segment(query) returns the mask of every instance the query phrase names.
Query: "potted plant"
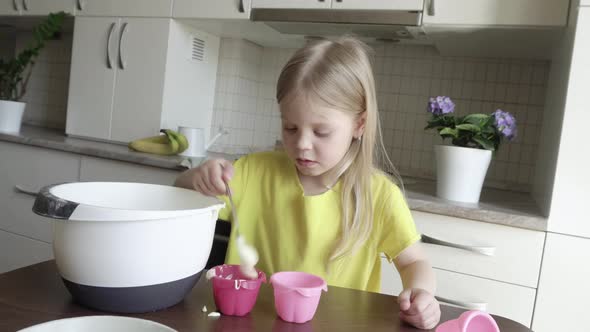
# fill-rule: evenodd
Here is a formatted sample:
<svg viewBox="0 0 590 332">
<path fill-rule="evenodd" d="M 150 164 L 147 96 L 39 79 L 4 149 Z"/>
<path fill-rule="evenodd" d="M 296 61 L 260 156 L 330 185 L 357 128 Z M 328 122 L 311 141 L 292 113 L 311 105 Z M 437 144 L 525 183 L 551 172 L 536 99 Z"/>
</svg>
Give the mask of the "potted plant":
<svg viewBox="0 0 590 332">
<path fill-rule="evenodd" d="M 25 48 L 12 58 L 8 59 L 0 59 L 0 132 L 13 133 L 19 133 L 23 114 L 26 104 L 20 101 L 26 92 L 27 85 L 36 59 L 47 40 L 53 38 L 56 33 L 60 31 L 64 20 L 67 14 L 63 12 L 49 14 L 38 26 L 33 29 L 34 40 Z"/>
<path fill-rule="evenodd" d="M 437 168 L 437 196 L 449 200 L 473 203 L 478 203 L 485 176 L 491 160 L 493 152 L 497 151 L 503 139 L 513 140 L 517 133 L 516 120 L 511 114 L 500 109 L 490 114 L 471 114 L 459 117 L 454 115 L 455 104 L 449 97 L 439 96 L 429 99 L 427 110 L 432 116 L 424 129 L 435 129 L 444 140 L 450 137 L 452 145 L 435 145 L 435 157 Z"/>
</svg>

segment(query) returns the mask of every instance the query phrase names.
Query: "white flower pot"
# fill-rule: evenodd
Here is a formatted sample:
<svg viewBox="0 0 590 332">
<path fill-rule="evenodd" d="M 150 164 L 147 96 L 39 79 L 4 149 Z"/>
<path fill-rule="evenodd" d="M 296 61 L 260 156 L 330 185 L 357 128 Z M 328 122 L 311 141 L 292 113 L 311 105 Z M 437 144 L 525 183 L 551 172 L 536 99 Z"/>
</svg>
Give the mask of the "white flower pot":
<svg viewBox="0 0 590 332">
<path fill-rule="evenodd" d="M 22 102 L 17 102 L 4 100 L 0 100 L 0 132 L 3 133 L 19 134 L 23 115 L 26 104 Z"/>
<path fill-rule="evenodd" d="M 492 152 L 488 150 L 441 145 L 435 145 L 435 154 L 437 169 L 437 196 L 444 199 L 462 202 L 475 203 L 479 202 L 480 195 L 485 176 L 491 160 Z"/>
</svg>

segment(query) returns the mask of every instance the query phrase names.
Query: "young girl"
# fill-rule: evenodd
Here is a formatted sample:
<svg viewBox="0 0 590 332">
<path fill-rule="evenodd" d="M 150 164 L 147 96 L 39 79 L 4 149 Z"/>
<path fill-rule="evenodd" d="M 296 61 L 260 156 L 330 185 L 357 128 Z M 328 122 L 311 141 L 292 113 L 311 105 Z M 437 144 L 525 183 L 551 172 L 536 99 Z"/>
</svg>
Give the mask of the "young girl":
<svg viewBox="0 0 590 332">
<path fill-rule="evenodd" d="M 251 154 L 233 163 L 225 160 L 209 160 L 197 168 L 186 171 L 176 180 L 176 185 L 197 190 L 206 195 L 221 196 L 226 193 L 226 180 L 232 189 L 241 233 L 249 243 L 256 247 L 260 255 L 259 268 L 268 274 L 288 270 L 304 271 L 324 277 L 330 285 L 376 292 L 380 291 L 381 253 L 394 263 L 403 281 L 404 289 L 398 297 L 401 319 L 419 328 L 427 329 L 435 327 L 440 318 L 440 307 L 434 297 L 435 285 L 434 274 L 419 244 L 420 236 L 417 232 L 402 192 L 377 165 L 376 154 L 381 153 L 385 156 L 380 130 L 374 80 L 367 46 L 356 39 L 345 37 L 335 41 L 323 40 L 310 42 L 294 54 L 284 67 L 278 80 L 276 97 L 280 107 L 284 151 Z M 225 262 L 231 264 L 240 264 L 233 230 Z M 220 213 L 220 219 L 231 220 L 228 203 Z"/>
</svg>

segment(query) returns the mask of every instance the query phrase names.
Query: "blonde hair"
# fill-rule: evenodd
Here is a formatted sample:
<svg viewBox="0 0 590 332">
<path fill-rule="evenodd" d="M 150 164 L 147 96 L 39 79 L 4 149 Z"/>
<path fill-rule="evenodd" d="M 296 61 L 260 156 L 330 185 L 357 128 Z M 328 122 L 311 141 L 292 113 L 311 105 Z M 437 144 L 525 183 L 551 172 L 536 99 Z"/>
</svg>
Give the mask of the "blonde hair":
<svg viewBox="0 0 590 332">
<path fill-rule="evenodd" d="M 371 49 L 364 43 L 352 37 L 342 37 L 336 40 L 316 40 L 310 41 L 293 55 L 283 68 L 278 79 L 276 98 L 279 103 L 297 95 L 303 94 L 330 107 L 354 114 L 358 118 L 366 111 L 364 132 L 361 139 L 354 139 L 344 157 L 325 177 L 328 188 L 341 179 L 342 228 L 339 240 L 335 245 L 329 259 L 330 263 L 355 252 L 369 239 L 373 228 L 373 200 L 371 188 L 371 178 L 374 173 L 379 171 L 378 165 L 385 167 L 385 171 L 393 174 L 400 179 L 385 150 L 382 138 L 377 104 L 375 83 L 371 65 Z"/>
</svg>

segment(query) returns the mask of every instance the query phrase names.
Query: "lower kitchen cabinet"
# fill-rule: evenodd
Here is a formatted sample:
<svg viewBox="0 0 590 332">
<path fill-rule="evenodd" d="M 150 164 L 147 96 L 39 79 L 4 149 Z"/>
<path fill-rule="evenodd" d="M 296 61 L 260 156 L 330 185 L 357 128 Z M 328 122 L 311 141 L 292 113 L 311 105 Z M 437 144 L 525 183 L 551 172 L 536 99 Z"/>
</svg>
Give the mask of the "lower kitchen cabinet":
<svg viewBox="0 0 590 332">
<path fill-rule="evenodd" d="M 590 252 L 590 239 L 551 233 L 548 233 L 540 278 L 533 322 L 533 328 L 534 332 L 577 331 L 588 331 L 586 316 L 588 312 L 588 299 L 590 295 L 590 266 L 588 259 Z"/>
<path fill-rule="evenodd" d="M 0 230 L 0 273 L 2 273 L 48 260 L 53 258 L 52 244 Z"/>
<path fill-rule="evenodd" d="M 79 181 L 80 156 L 74 154 L 43 148 L 5 142 L 0 142 L 0 150 L 2 154 L 0 165 L 0 210 L 2 214 L 0 218 L 0 272 L 32 264 L 51 257 L 52 227 L 52 220 L 37 215 L 32 212 L 35 197 L 17 191 L 15 187 L 19 187 L 36 192 L 44 186 L 58 183 Z"/>
<path fill-rule="evenodd" d="M 58 183 L 79 181 L 80 156 L 74 154 L 19 144 L 4 142 L 0 142 L 0 151 L 2 151 L 2 160 L 0 164 L 0 210 L 3 214 L 0 218 L 0 273 L 46 260 L 52 258 L 52 220 L 37 215 L 32 212 L 35 197 L 19 192 L 14 188 L 18 186 L 26 190 L 37 191 L 44 186 Z"/>
<path fill-rule="evenodd" d="M 535 289 L 492 280 L 434 268 L 437 280 L 437 290 L 436 295 L 441 304 L 453 305 L 468 309 L 478 309 L 514 320 L 526 326 L 530 326 L 535 302 Z M 401 279 L 394 265 L 382 257 L 382 274 L 381 293 L 397 296 L 403 289 Z"/>
</svg>

